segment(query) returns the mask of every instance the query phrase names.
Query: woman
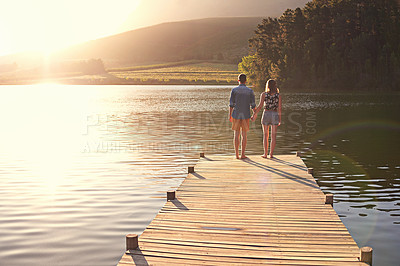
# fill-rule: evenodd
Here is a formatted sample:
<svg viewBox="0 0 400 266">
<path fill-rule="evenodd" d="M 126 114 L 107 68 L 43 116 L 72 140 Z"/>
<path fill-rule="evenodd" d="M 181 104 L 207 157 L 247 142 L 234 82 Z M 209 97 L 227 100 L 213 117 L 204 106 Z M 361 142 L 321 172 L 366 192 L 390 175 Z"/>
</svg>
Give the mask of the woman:
<svg viewBox="0 0 400 266">
<path fill-rule="evenodd" d="M 269 136 L 269 128 L 271 128 L 271 136 L 270 151 L 269 158 L 273 158 L 273 154 L 276 143 L 276 138 L 277 128 L 281 123 L 281 97 L 279 93 L 279 89 L 277 87 L 277 83 L 274 79 L 267 80 L 265 92 L 262 93 L 260 97 L 260 104 L 256 107 L 255 114 L 251 117 L 253 122 L 256 118 L 258 113 L 264 105 L 264 110 L 261 122 L 263 129 L 263 133 L 264 154 L 261 156 L 264 158 L 268 158 L 268 150 L 269 142 L 268 144 Z"/>
</svg>

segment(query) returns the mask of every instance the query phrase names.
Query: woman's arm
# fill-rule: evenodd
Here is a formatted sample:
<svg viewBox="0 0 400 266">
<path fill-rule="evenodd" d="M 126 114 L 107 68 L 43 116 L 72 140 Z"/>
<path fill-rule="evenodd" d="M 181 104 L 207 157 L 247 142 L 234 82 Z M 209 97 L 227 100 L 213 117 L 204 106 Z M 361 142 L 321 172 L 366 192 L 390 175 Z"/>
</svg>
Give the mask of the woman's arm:
<svg viewBox="0 0 400 266">
<path fill-rule="evenodd" d="M 260 101 L 258 105 L 255 110 L 256 115 L 257 114 L 263 106 L 265 98 L 265 92 L 263 92 L 260 96 Z"/>
<path fill-rule="evenodd" d="M 279 103 L 278 107 L 279 121 L 279 126 L 281 123 L 281 110 L 282 104 L 281 95 L 279 95 Z"/>
<path fill-rule="evenodd" d="M 253 108 L 253 116 L 251 118 L 252 122 L 253 121 L 257 118 L 257 114 L 263 106 L 264 101 L 265 97 L 265 92 L 263 92 L 260 96 L 260 101 L 258 105 L 254 110 Z"/>
</svg>

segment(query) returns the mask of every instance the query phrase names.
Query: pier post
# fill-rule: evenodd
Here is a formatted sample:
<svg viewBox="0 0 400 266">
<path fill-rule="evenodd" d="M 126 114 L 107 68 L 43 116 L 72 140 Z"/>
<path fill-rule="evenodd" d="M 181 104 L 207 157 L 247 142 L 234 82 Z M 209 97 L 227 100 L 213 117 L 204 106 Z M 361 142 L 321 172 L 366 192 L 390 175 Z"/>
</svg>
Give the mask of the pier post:
<svg viewBox="0 0 400 266">
<path fill-rule="evenodd" d="M 200 153 L 200 158 L 204 158 L 205 157 L 205 153 L 203 152 Z"/>
<path fill-rule="evenodd" d="M 372 255 L 373 249 L 370 247 L 362 247 L 360 250 L 360 261 L 363 262 L 368 263 L 366 264 L 372 265 Z"/>
<path fill-rule="evenodd" d="M 301 153 L 300 151 L 297 151 L 296 154 L 297 157 L 300 157 Z"/>
<path fill-rule="evenodd" d="M 325 197 L 326 197 L 325 202 L 325 204 L 329 204 L 333 206 L 333 201 L 334 195 L 332 194 L 326 194 Z"/>
<path fill-rule="evenodd" d="M 188 173 L 194 173 L 195 171 L 194 170 L 194 166 L 189 166 L 188 169 Z"/>
<path fill-rule="evenodd" d="M 175 193 L 175 191 L 167 191 L 167 201 L 174 200 L 176 198 Z"/>
<path fill-rule="evenodd" d="M 312 168 L 308 168 L 308 171 L 307 169 L 308 174 L 313 174 L 314 173 L 314 169 Z"/>
<path fill-rule="evenodd" d="M 138 235 L 136 234 L 129 234 L 127 235 L 126 236 L 126 249 L 127 251 L 132 250 L 134 250 L 138 248 Z"/>
</svg>

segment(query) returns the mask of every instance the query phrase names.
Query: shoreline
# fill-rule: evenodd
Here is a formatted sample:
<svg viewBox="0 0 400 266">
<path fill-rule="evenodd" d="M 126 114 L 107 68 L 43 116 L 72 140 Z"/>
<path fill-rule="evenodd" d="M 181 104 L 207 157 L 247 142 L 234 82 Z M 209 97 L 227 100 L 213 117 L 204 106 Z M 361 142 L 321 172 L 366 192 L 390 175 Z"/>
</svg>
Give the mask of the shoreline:
<svg viewBox="0 0 400 266">
<path fill-rule="evenodd" d="M 175 85 L 178 86 L 182 85 L 195 86 L 203 86 L 207 85 L 212 86 L 237 86 L 237 81 L 227 82 L 219 82 L 215 80 L 200 80 L 196 81 L 180 80 L 170 80 L 166 81 L 154 80 L 148 80 L 144 81 L 136 80 L 130 80 L 90 79 L 71 79 L 67 80 L 53 79 L 39 79 L 37 80 L 31 80 L 15 82 L 0 82 L 0 86 L 21 86 L 28 85 L 49 84 L 72 85 L 80 86 L 91 85 L 97 86 L 118 85 L 134 85 L 157 86 L 171 86 Z M 400 91 L 386 88 L 371 88 L 363 90 L 350 88 L 330 89 L 316 89 L 314 88 L 298 90 L 288 88 L 284 91 L 292 93 L 325 93 L 332 94 L 338 93 L 342 94 L 363 93 L 367 94 L 372 93 L 388 93 L 399 94 Z M 249 84 L 247 86 L 251 87 L 255 91 L 263 91 L 263 89 Z"/>
<path fill-rule="evenodd" d="M 129 82 L 131 81 L 124 82 L 102 81 L 75 82 L 62 82 L 55 80 L 49 79 L 47 80 L 42 80 L 33 82 L 1 83 L 0 82 L 0 86 L 4 86 L 33 85 L 51 83 L 55 83 L 63 85 L 78 85 L 76 86 L 83 85 L 209 85 L 222 86 L 226 85 L 229 86 L 233 86 L 237 84 L 236 82 L 217 82 L 213 81 L 199 82 L 188 82 L 174 81 L 174 80 L 167 82 L 156 82 L 152 81 L 136 82 L 137 81 Z"/>
</svg>

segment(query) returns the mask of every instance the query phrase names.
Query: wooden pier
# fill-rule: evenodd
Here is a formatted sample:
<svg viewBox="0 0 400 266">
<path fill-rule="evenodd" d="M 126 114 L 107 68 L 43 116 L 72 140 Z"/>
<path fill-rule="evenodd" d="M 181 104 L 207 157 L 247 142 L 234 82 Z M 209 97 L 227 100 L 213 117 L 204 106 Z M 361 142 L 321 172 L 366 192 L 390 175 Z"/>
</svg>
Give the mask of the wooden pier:
<svg viewBox="0 0 400 266">
<path fill-rule="evenodd" d="M 372 250 L 364 248 L 362 253 L 332 207 L 333 199 L 331 195 L 325 195 L 321 190 L 311 174 L 313 170 L 307 169 L 300 157 L 293 155 L 282 155 L 272 159 L 265 159 L 259 156 L 251 156 L 244 160 L 237 160 L 230 156 L 213 156 L 201 158 L 195 168 L 189 168 L 187 177 L 177 191 L 168 193 L 169 199 L 151 223 L 139 237 L 132 235 L 127 235 L 127 250 L 118 265 L 255 265 L 259 264 L 278 265 L 366 265 L 372 261 Z"/>
</svg>

